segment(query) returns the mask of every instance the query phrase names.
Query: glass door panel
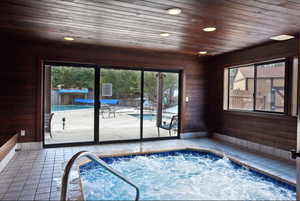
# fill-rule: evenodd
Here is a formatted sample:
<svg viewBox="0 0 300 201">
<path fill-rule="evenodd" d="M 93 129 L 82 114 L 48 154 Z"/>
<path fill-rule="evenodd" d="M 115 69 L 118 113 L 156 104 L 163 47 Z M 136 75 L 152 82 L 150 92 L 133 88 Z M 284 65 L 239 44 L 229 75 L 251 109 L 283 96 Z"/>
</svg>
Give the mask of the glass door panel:
<svg viewBox="0 0 300 201">
<path fill-rule="evenodd" d="M 51 144 L 78 143 L 79 142 L 90 142 L 94 141 L 94 84 L 95 72 L 94 68 L 78 67 L 50 66 L 46 64 L 45 69 L 45 82 L 44 84 L 45 88 L 44 93 L 45 91 L 44 122 L 44 141 L 46 145 Z"/>
<path fill-rule="evenodd" d="M 164 130 L 168 131 L 168 135 L 166 136 L 173 136 L 171 137 L 177 136 L 178 132 L 179 121 L 178 117 L 179 111 L 179 74 L 177 73 L 163 73 L 163 85 L 162 106 L 162 117 L 161 128 L 164 128 L 159 130 Z"/>
<path fill-rule="evenodd" d="M 99 132 L 99 136 L 100 142 L 107 141 L 115 141 L 139 139 L 141 135 L 140 122 L 141 114 L 140 116 L 141 94 L 141 71 L 129 70 L 114 69 L 110 69 L 102 68 L 100 72 L 100 112 L 99 123 L 100 127 Z"/>
<path fill-rule="evenodd" d="M 178 119 L 179 87 L 179 73 L 154 72 L 146 71 L 144 73 L 144 93 L 143 116 L 143 138 L 173 137 L 177 136 L 178 132 Z"/>
</svg>

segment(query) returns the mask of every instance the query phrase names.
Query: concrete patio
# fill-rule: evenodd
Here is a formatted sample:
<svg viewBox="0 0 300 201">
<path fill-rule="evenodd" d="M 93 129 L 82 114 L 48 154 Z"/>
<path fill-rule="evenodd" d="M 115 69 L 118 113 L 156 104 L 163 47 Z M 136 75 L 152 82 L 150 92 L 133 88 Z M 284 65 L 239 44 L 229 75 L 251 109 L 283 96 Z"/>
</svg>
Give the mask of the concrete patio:
<svg viewBox="0 0 300 201">
<path fill-rule="evenodd" d="M 76 142 L 88 142 L 94 140 L 94 108 L 89 109 L 71 110 L 59 111 L 55 111 L 51 125 L 52 131 L 52 139 L 48 132 L 45 133 L 45 144 L 52 144 Z M 99 126 L 100 124 L 100 141 L 108 141 L 123 140 L 140 139 L 140 127 L 139 110 L 134 108 L 116 108 L 115 118 L 113 114 L 104 113 L 104 118 L 100 114 Z M 144 119 L 143 124 L 144 129 L 143 134 L 144 138 L 154 138 L 159 137 L 155 117 L 152 119 Z M 160 129 L 160 137 L 170 137 L 168 130 Z M 168 116 L 168 119 L 163 119 L 166 123 L 170 123 L 170 117 L 176 114 L 168 113 L 164 113 L 164 116 Z M 171 132 L 171 136 L 176 136 L 178 132 Z M 145 114 L 155 114 L 152 112 L 148 111 L 144 111 Z M 63 118 L 66 118 L 64 130 L 63 128 Z"/>
</svg>

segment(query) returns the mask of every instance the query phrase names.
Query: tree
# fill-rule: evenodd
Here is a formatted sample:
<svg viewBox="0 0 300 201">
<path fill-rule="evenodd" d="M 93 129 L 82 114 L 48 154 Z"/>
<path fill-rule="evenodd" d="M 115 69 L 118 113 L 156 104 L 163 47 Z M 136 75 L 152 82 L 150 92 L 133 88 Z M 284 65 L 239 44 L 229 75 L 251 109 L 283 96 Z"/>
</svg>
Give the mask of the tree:
<svg viewBox="0 0 300 201">
<path fill-rule="evenodd" d="M 156 93 L 157 88 L 156 87 L 157 83 L 157 79 L 156 77 L 157 73 L 155 72 L 145 72 L 144 75 L 144 95 L 146 99 L 152 101 L 152 102 L 156 102 L 157 92 Z"/>
<path fill-rule="evenodd" d="M 141 72 L 139 71 L 124 70 L 106 69 L 101 70 L 100 84 L 100 91 L 103 83 L 112 83 L 113 96 L 109 98 L 117 99 L 140 98 L 141 94 Z M 51 67 L 52 79 L 52 88 L 60 88 L 68 89 L 72 88 L 77 89 L 85 88 L 92 89 L 94 88 L 94 78 L 95 74 L 93 68 L 67 67 L 60 66 L 62 67 Z M 145 99 L 149 100 L 153 102 L 157 102 L 157 72 L 144 72 L 144 93 Z M 163 81 L 164 85 L 164 95 L 167 99 L 170 105 L 174 96 L 174 91 L 178 89 L 178 74 L 174 73 L 164 73 L 164 79 Z"/>
<path fill-rule="evenodd" d="M 79 89 L 84 88 L 93 89 L 94 87 L 94 69 L 90 68 L 70 67 L 52 67 L 51 69 L 52 87 L 55 88 L 59 88 L 60 86 L 65 89 L 71 88 L 75 88 Z"/>
<path fill-rule="evenodd" d="M 175 90 L 178 90 L 178 83 L 179 85 L 178 78 L 178 74 L 176 73 L 163 73 L 163 87 L 164 97 L 165 97 L 167 101 L 167 105 L 169 105 L 173 104 L 174 100 L 174 94 Z M 144 89 L 145 97 L 152 102 L 157 102 L 157 76 L 158 72 L 145 72 L 144 77 Z"/>
<path fill-rule="evenodd" d="M 136 98 L 140 97 L 140 93 L 141 89 L 140 88 L 141 76 L 141 72 L 137 71 L 119 70 L 107 69 L 105 69 L 101 71 L 101 78 L 100 80 L 101 84 L 106 83 L 111 83 L 113 88 L 113 97 L 110 98 L 114 98 L 117 99 L 126 98 Z"/>
<path fill-rule="evenodd" d="M 179 89 L 178 74 L 176 73 L 166 73 L 164 79 L 164 95 L 168 101 L 166 106 L 169 106 L 175 104 L 173 103 L 177 104 L 177 102 L 178 101 L 174 100 L 174 92 Z"/>
</svg>

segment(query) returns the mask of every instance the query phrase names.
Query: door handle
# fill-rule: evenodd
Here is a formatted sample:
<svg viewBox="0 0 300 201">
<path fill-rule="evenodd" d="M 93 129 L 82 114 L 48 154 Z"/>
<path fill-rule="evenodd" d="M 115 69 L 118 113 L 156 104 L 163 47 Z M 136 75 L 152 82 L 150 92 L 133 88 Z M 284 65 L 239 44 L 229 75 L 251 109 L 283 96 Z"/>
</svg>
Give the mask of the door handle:
<svg viewBox="0 0 300 201">
<path fill-rule="evenodd" d="M 295 160 L 296 159 L 299 157 L 300 157 L 300 152 L 295 151 L 297 150 L 292 150 L 291 153 L 291 158 Z"/>
</svg>

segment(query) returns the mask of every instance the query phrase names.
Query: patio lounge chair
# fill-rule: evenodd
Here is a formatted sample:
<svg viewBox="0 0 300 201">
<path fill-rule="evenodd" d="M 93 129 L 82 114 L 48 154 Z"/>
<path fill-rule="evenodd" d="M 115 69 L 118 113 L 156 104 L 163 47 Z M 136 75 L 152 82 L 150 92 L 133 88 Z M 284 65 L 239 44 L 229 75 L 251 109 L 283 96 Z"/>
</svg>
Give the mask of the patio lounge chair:
<svg viewBox="0 0 300 201">
<path fill-rule="evenodd" d="M 44 121 L 45 119 L 44 123 L 45 127 L 44 125 L 45 130 L 49 132 L 51 138 L 52 138 L 51 127 L 51 122 L 54 115 L 54 113 L 50 113 L 52 114 L 45 114 Z"/>
<path fill-rule="evenodd" d="M 168 123 L 164 121 L 158 128 L 158 135 L 160 138 L 160 129 L 164 129 L 169 131 L 169 135 L 171 136 L 171 131 L 176 131 L 178 128 L 178 115 L 173 115 L 175 116 L 172 116 L 170 123 Z"/>
</svg>

